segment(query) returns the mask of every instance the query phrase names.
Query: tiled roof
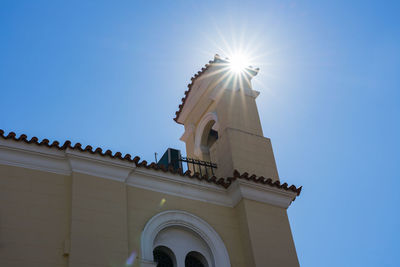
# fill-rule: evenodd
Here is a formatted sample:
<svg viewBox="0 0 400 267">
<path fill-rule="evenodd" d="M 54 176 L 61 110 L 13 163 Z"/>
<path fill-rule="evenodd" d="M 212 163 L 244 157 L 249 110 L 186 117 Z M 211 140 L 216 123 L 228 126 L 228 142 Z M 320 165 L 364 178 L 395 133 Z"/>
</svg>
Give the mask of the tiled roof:
<svg viewBox="0 0 400 267">
<path fill-rule="evenodd" d="M 255 175 L 250 175 L 246 173 L 241 174 L 235 170 L 232 177 L 224 178 L 218 178 L 214 176 L 210 177 L 206 175 L 202 176 L 198 173 L 193 173 L 193 175 L 189 169 L 184 173 L 181 169 L 175 170 L 171 166 L 168 168 L 164 166 L 160 166 L 153 162 L 149 164 L 144 160 L 140 161 L 140 157 L 137 156 L 133 157 L 129 154 L 122 155 L 121 151 L 114 153 L 110 150 L 103 151 L 103 149 L 98 147 L 94 150 L 92 146 L 88 145 L 83 148 L 81 144 L 77 143 L 73 145 L 71 141 L 67 140 L 61 146 L 61 143 L 57 141 L 50 142 L 47 138 L 40 141 L 37 137 L 28 138 L 26 134 L 22 134 L 18 137 L 14 132 L 9 132 L 6 136 L 4 131 L 0 129 L 0 138 L 7 139 L 19 142 L 51 148 L 55 148 L 59 150 L 66 150 L 67 148 L 102 156 L 134 163 L 138 167 L 142 167 L 147 169 L 160 170 L 192 179 L 197 179 L 218 185 L 227 188 L 237 179 L 243 179 L 257 183 L 267 185 L 288 191 L 288 190 L 297 193 L 297 197 L 300 194 L 302 187 L 297 188 L 295 185 L 288 186 L 287 182 L 282 184 L 278 181 L 273 182 L 271 178 L 258 177 Z"/>
<path fill-rule="evenodd" d="M 259 183 L 264 185 L 268 185 L 274 187 L 276 187 L 280 189 L 289 190 L 297 193 L 297 196 L 299 196 L 302 189 L 301 185 L 298 189 L 295 185 L 288 186 L 288 184 L 286 183 L 281 184 L 279 180 L 274 181 L 270 178 L 265 178 L 262 176 L 250 175 L 246 172 L 241 174 L 236 170 L 234 170 L 234 173 L 232 178 L 228 178 L 231 182 L 237 179 L 242 179 L 255 182 L 255 183 Z"/>
<path fill-rule="evenodd" d="M 181 99 L 182 103 L 178 106 L 178 111 L 174 113 L 176 115 L 174 119 L 175 122 L 179 123 L 178 120 L 180 113 L 181 113 L 185 103 L 192 89 L 192 87 L 197 78 L 201 76 L 205 71 L 209 69 L 212 64 L 216 63 L 216 62 L 218 59 L 218 55 L 216 55 L 216 57 L 212 60 L 210 60 L 208 64 L 207 64 L 191 78 L 191 82 L 188 85 L 188 91 L 187 89 L 184 93 L 184 97 Z"/>
</svg>

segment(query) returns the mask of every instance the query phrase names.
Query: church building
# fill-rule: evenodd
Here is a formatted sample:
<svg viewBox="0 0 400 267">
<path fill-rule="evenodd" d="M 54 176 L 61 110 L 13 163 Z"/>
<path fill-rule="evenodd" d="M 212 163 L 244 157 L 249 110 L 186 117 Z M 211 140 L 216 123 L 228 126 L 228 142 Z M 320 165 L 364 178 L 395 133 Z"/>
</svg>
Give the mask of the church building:
<svg viewBox="0 0 400 267">
<path fill-rule="evenodd" d="M 186 155 L 177 149 L 169 148 L 158 162 L 148 163 L 138 157 L 75 143 L 43 140 L 0 130 L 0 267 L 115 267 L 119 266 L 152 267 L 267 267 L 299 266 L 297 255 L 287 213 L 288 208 L 301 192 L 301 188 L 280 181 L 270 139 L 264 137 L 256 104 L 258 92 L 252 88 L 251 79 L 258 74 L 258 68 L 246 67 L 237 71 L 230 68 L 231 61 L 217 55 L 192 78 L 174 119 L 176 123 L 184 125 L 184 132 L 180 138 L 186 145 Z"/>
</svg>

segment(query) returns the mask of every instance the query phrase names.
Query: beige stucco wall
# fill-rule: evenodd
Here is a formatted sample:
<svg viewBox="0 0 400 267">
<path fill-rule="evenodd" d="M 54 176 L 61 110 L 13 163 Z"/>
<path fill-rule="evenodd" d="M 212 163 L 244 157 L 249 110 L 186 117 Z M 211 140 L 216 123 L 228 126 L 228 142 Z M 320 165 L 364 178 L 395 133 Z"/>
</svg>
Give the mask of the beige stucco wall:
<svg viewBox="0 0 400 267">
<path fill-rule="evenodd" d="M 64 240 L 69 236 L 70 216 L 71 177 L 27 169 L 23 168 L 0 165 L 0 266 L 25 266 L 56 267 L 67 266 L 68 259 L 63 256 L 63 248 Z"/>
<path fill-rule="evenodd" d="M 132 252 L 136 252 L 140 259 L 140 244 L 141 232 L 150 218 L 162 211 L 169 210 L 184 210 L 201 218 L 213 227 L 222 239 L 228 251 L 232 267 L 266 266 L 266 262 L 272 266 L 298 266 L 296 254 L 285 209 L 279 208 L 249 200 L 243 200 L 234 208 L 174 196 L 130 186 L 122 182 L 74 172 L 71 176 L 61 175 L 17 167 L 0 165 L 0 266 L 71 266 L 75 267 L 92 266 L 104 267 L 109 266 L 121 266 Z M 64 241 L 70 243 L 69 256 L 64 256 Z M 134 266 L 139 266 L 138 258 Z"/>
<path fill-rule="evenodd" d="M 243 199 L 236 207 L 241 217 L 241 221 L 247 224 L 247 232 L 243 231 L 245 235 L 248 235 L 254 262 L 255 266 L 267 266 L 264 264 L 268 263 L 268 266 L 299 266 L 299 264 L 292 236 L 289 222 L 286 210 L 281 208 L 251 200 Z"/>
<path fill-rule="evenodd" d="M 70 266 L 78 267 L 93 264 L 97 266 L 119 266 L 126 261 L 128 253 L 127 214 L 127 205 L 126 188 L 125 184 L 121 182 L 78 173 L 73 173 L 72 178 L 72 206 L 71 229 L 71 243 Z"/>
</svg>

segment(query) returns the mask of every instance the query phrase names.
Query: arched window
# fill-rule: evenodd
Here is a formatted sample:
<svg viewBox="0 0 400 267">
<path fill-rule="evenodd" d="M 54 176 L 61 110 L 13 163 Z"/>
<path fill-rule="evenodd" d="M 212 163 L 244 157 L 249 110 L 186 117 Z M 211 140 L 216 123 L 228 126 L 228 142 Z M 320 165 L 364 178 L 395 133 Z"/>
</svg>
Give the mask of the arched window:
<svg viewBox="0 0 400 267">
<path fill-rule="evenodd" d="M 204 256 L 200 253 L 195 251 L 192 251 L 186 255 L 185 262 L 185 267 L 208 267 L 208 265 L 207 261 Z"/>
<path fill-rule="evenodd" d="M 158 263 L 157 264 L 157 267 L 176 267 L 176 261 L 174 253 L 167 247 L 163 246 L 157 246 L 153 251 L 154 262 Z"/>
<path fill-rule="evenodd" d="M 181 267 L 185 266 L 198 267 L 230 267 L 229 255 L 222 240 L 214 229 L 206 222 L 200 218 L 185 211 L 171 210 L 159 213 L 149 220 L 142 233 L 141 240 L 141 253 L 143 262 L 153 262 L 171 264 L 171 260 L 174 267 Z M 161 267 L 172 265 L 153 265 Z"/>
<path fill-rule="evenodd" d="M 202 263 L 201 267 L 205 267 L 208 266 L 207 263 L 212 261 L 212 254 L 210 249 L 206 242 L 197 234 L 191 230 L 185 227 L 179 226 L 170 226 L 161 230 L 157 235 L 153 243 L 156 248 L 163 248 L 162 253 L 166 254 L 177 264 L 173 264 L 174 267 L 183 267 L 185 262 L 185 258 L 189 255 L 189 262 L 195 262 L 196 260 Z M 191 266 L 197 266 L 192 264 Z M 164 267 L 164 265 L 160 265 L 160 266 Z"/>
</svg>

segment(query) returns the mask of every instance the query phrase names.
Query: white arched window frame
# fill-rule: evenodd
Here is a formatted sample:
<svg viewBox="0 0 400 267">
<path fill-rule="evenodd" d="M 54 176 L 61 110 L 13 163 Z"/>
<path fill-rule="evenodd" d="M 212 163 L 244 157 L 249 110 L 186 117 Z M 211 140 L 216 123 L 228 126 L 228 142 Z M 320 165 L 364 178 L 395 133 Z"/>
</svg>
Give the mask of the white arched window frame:
<svg viewBox="0 0 400 267">
<path fill-rule="evenodd" d="M 231 267 L 227 250 L 222 240 L 214 229 L 206 222 L 200 218 L 194 215 L 184 211 L 174 210 L 165 211 L 158 214 L 151 218 L 147 223 L 142 233 L 141 240 L 141 249 L 142 261 L 147 262 L 153 262 L 153 251 L 154 241 L 158 233 L 165 228 L 176 226 L 186 228 L 192 231 L 198 235 L 203 239 L 210 249 L 212 254 L 213 260 L 210 267 Z"/>
<path fill-rule="evenodd" d="M 202 145 L 201 143 L 205 128 L 208 124 L 211 121 L 215 121 L 215 123 L 212 128 L 213 130 L 218 131 L 219 126 L 218 121 L 217 114 L 214 112 L 210 112 L 203 116 L 196 129 L 195 136 L 195 145 L 194 152 L 196 156 L 200 157 L 202 154 Z"/>
</svg>

